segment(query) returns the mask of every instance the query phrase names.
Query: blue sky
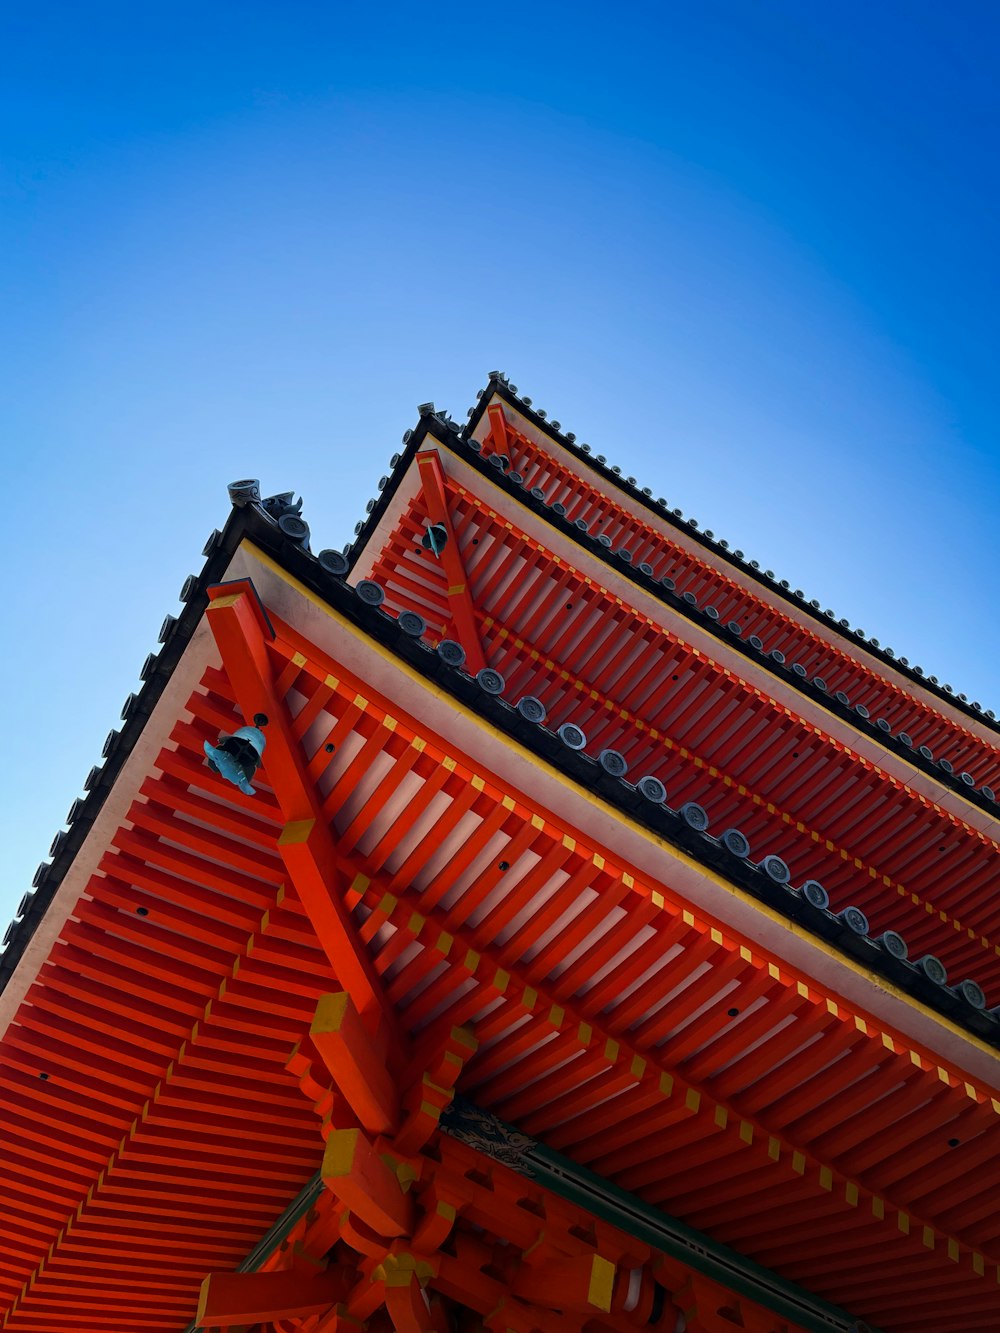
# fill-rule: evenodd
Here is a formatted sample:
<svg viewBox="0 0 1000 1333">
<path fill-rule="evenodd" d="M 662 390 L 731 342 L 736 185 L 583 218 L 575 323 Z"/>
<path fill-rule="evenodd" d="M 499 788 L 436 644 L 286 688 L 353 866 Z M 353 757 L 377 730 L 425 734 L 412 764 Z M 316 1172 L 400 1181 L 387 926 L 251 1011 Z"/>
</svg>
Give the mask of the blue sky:
<svg viewBox="0 0 1000 1333">
<path fill-rule="evenodd" d="M 998 12 L 994 4 L 772 0 L 527 5 L 500 5 L 9 5 L 0 23 L 0 423 L 6 467 L 3 801 L 6 857 L 0 917 L 17 902 L 89 769 L 209 532 L 225 520 L 227 481 L 259 475 L 266 491 L 300 490 L 316 548 L 344 544 L 421 400 L 462 415 L 496 366 L 569 428 L 712 530 L 943 679 L 1000 711 L 999 634 L 993 594 L 1000 484 L 995 325 L 998 302 Z"/>
</svg>

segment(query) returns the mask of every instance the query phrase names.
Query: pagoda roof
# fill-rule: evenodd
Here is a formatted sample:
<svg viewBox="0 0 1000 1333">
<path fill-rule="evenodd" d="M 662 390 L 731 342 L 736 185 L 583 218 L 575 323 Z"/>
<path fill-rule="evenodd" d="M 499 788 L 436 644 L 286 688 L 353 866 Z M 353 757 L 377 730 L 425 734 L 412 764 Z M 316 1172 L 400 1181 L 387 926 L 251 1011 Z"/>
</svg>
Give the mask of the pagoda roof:
<svg viewBox="0 0 1000 1333">
<path fill-rule="evenodd" d="M 976 1071 L 995 1072 L 995 1055 L 974 1038 L 823 945 L 812 968 L 796 967 L 804 935 L 710 860 L 720 852 L 701 833 L 689 840 L 667 809 L 663 826 L 649 826 L 629 789 L 591 769 L 570 768 L 557 739 L 377 607 L 372 591 L 315 575 L 323 566 L 298 548 L 277 560 L 248 538 L 245 523 L 270 532 L 271 521 L 256 510 L 233 525 L 243 531 L 224 581 L 206 588 L 208 618 L 252 597 L 279 697 L 284 699 L 326 817 L 336 821 L 338 857 L 359 938 L 370 951 L 386 998 L 411 1035 L 474 1021 L 479 1047 L 462 1086 L 479 1104 L 650 1206 L 679 1216 L 826 1299 L 908 1333 L 957 1308 L 955 1328 L 975 1329 L 993 1289 L 988 1244 L 999 1107 Z M 248 712 L 219 668 L 203 620 L 160 702 L 172 747 L 151 751 L 130 778 L 124 805 L 106 811 L 93 868 L 64 912 L 57 942 L 8 1036 L 9 1262 L 26 1271 L 11 1328 L 22 1333 L 76 1301 L 67 1323 L 86 1321 L 65 1266 L 138 1262 L 153 1285 L 133 1318 L 130 1284 L 104 1326 L 160 1328 L 169 1312 L 183 1308 L 191 1262 L 156 1249 L 162 1235 L 177 1249 L 194 1231 L 218 1268 L 230 1266 L 310 1176 L 308 1113 L 282 1075 L 283 1052 L 328 983 L 325 959 L 300 901 L 283 889 L 282 808 L 263 784 L 256 797 L 241 796 L 206 769 L 200 743 Z M 248 1188 L 239 1122 L 259 1106 L 253 1188 Z M 772 945 L 713 922 L 712 906 L 738 910 Z M 825 1067 L 837 1063 L 839 1095 L 831 1099 Z M 941 1156 L 945 1133 L 968 1147 Z M 281 786 L 276 757 L 263 782 Z"/>
<path fill-rule="evenodd" d="M 223 578 L 241 544 L 248 539 L 268 553 L 304 585 L 419 672 L 585 789 L 598 788 L 601 800 L 681 850 L 829 948 L 907 997 L 996 1048 L 1000 1048 L 1000 1010 L 977 1009 L 949 986 L 936 983 L 910 961 L 892 956 L 878 941 L 856 933 L 838 913 L 811 905 L 790 881 L 782 884 L 767 874 L 768 849 L 760 849 L 753 861 L 727 854 L 711 831 L 691 828 L 677 809 L 643 800 L 628 779 L 611 777 L 590 754 L 569 748 L 542 723 L 531 722 L 504 698 L 488 693 L 460 667 L 448 664 L 434 646 L 401 630 L 396 619 L 363 599 L 343 576 L 330 575 L 319 558 L 285 535 L 275 522 L 255 506 L 234 508 L 223 532 L 213 531 L 205 545 L 206 562 L 200 574 L 185 581 L 185 607 L 179 617 L 167 616 L 160 631 L 161 652 L 145 661 L 143 687 L 124 701 L 122 729 L 110 732 L 103 749 L 104 763 L 88 774 L 86 795 L 72 804 L 66 832 L 56 834 L 49 863 L 42 863 L 8 930 L 4 952 L 0 956 L 0 996 L 26 953 L 39 964 L 54 934 L 46 931 L 37 948 L 31 947 L 66 876 L 125 764 L 134 754 L 145 760 L 141 745 L 145 723 L 170 680 L 207 606 L 207 588 Z M 6 1007 L 0 1002 L 0 1026 Z"/>
<path fill-rule="evenodd" d="M 991 890 L 999 821 L 882 744 L 883 729 L 862 734 L 716 637 L 696 621 L 675 616 L 628 574 L 629 562 L 606 560 L 607 546 L 580 547 L 496 481 L 506 469 L 475 470 L 468 460 L 481 458 L 476 441 L 453 453 L 440 448 L 442 429 L 423 435 L 416 458 L 353 570 L 383 583 L 388 607 L 426 617 L 429 636 L 454 635 L 475 655 L 480 649 L 520 692 L 539 694 L 557 720 L 583 725 L 595 753 L 613 744 L 636 773 L 655 773 L 679 799 L 702 801 L 720 822 L 732 819 L 754 840 L 822 881 L 838 903 L 873 911 L 876 924 L 906 933 L 911 949 L 939 954 L 946 967 L 992 990 L 1000 972 L 1000 905 Z M 427 549 L 423 533 L 444 504 L 458 560 L 439 559 Z M 461 600 L 469 618 L 464 626 L 452 617 Z M 648 558 L 662 569 L 662 558 L 652 551 Z"/>
<path fill-rule="evenodd" d="M 11 1044 L 9 1217 L 0 1227 L 26 1286 L 11 1327 L 18 1332 L 92 1323 L 96 1306 L 68 1306 L 72 1273 L 99 1260 L 111 1283 L 137 1290 L 130 1268 L 150 1260 L 152 1285 L 132 1314 L 125 1294 L 104 1320 L 108 1329 L 158 1328 L 184 1306 L 196 1266 L 181 1252 L 195 1233 L 218 1268 L 233 1267 L 313 1178 L 309 1107 L 289 1088 L 282 1053 L 328 983 L 329 966 L 300 900 L 284 888 L 282 802 L 266 761 L 258 797 L 242 798 L 204 767 L 200 743 L 248 714 L 246 700 L 220 667 L 208 623 L 232 604 L 252 605 L 276 689 L 338 842 L 349 884 L 346 902 L 386 998 L 412 1034 L 474 1019 L 480 1044 L 462 1091 L 542 1144 L 556 1186 L 561 1152 L 582 1178 L 642 1196 L 647 1208 L 676 1215 L 797 1283 L 894 1330 L 931 1330 L 954 1313 L 954 1328 L 980 1333 L 1000 1279 L 990 1176 L 1000 1122 L 995 1079 L 1000 1020 L 807 898 L 765 846 L 750 857 L 574 746 L 492 676 L 467 670 L 461 649 L 388 612 L 370 579 L 352 587 L 348 560 L 331 551 L 310 554 L 298 529 L 245 496 L 206 545 L 204 570 L 184 583 L 182 615 L 168 618 L 115 733 L 10 929 L 0 964 L 0 1024 Z M 508 484 L 442 416 L 425 411 L 361 535 L 372 538 L 419 445 L 433 437 L 500 486 Z M 272 1098 L 275 1116 L 258 1128 L 256 1189 L 233 1171 L 247 1105 Z M 595 553 L 631 577 L 645 577 L 602 548 Z M 123 1240 L 122 1217 L 132 1209 L 140 1225 Z M 29 1146 L 50 1154 L 36 1169 Z M 149 1258 L 163 1236 L 167 1255 Z"/>
<path fill-rule="evenodd" d="M 734 568 L 767 590 L 767 595 L 787 604 L 795 616 L 811 619 L 934 697 L 938 706 L 973 719 L 982 738 L 995 750 L 1000 744 L 1000 724 L 992 713 L 949 693 L 905 662 L 804 600 L 719 543 L 637 487 L 557 431 L 511 391 L 503 380 L 494 376 L 464 428 L 430 404 L 425 404 L 416 430 L 405 432 L 403 452 L 394 456 L 392 471 L 381 481 L 379 494 L 369 502 L 367 517 L 357 525 L 354 542 L 345 551 L 354 570 L 374 539 L 411 461 L 429 434 L 440 444 L 459 454 L 468 464 L 583 549 L 661 601 L 671 611 L 694 624 L 856 730 L 994 819 L 1000 819 L 1000 794 L 988 785 L 977 786 L 974 777 L 934 758 L 926 748 L 914 744 L 902 727 L 895 731 L 887 722 L 830 691 L 819 676 L 811 677 L 781 654 L 770 653 L 744 634 L 739 623 L 720 619 L 708 601 L 699 606 L 696 600 L 658 580 L 605 543 L 584 531 L 541 495 L 481 457 L 476 432 L 492 397 L 515 408 L 537 429 L 622 493 L 629 507 L 650 510 L 656 518 L 710 551 L 714 561 Z"/>
<path fill-rule="evenodd" d="M 759 584 L 768 596 L 787 603 L 796 614 L 817 622 L 914 684 L 937 695 L 939 701 L 1000 735 L 1000 721 L 992 709 L 986 708 L 931 675 L 843 618 L 791 587 L 790 583 L 766 570 L 723 539 L 653 494 L 651 488 L 640 486 L 635 478 L 623 475 L 622 469 L 586 444 L 578 443 L 573 432 L 566 432 L 528 397 L 522 397 L 503 372 L 490 373 L 488 385 L 469 412 L 463 434 L 473 436 L 491 401 L 505 402 L 602 482 L 619 490 L 633 507 L 644 508 L 705 549 L 715 561 L 728 565 Z"/>
</svg>

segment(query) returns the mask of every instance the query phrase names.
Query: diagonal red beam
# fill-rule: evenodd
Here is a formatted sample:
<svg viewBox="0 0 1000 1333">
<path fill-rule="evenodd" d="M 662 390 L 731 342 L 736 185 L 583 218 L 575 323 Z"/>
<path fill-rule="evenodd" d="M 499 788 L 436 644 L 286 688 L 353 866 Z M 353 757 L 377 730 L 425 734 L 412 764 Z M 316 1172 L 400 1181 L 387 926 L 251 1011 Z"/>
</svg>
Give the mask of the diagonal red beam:
<svg viewBox="0 0 1000 1333">
<path fill-rule="evenodd" d="M 365 1129 L 373 1133 L 390 1134 L 396 1127 L 399 1116 L 397 1088 L 387 1069 L 383 1050 L 371 1030 L 366 1028 L 347 991 L 322 995 L 318 1001 L 310 1032 L 311 1040 L 332 1078 Z"/>
<path fill-rule="evenodd" d="M 250 580 L 210 587 L 207 617 L 240 709 L 249 723 L 257 712 L 268 716 L 264 767 L 285 821 L 277 846 L 295 889 L 338 981 L 351 995 L 367 1026 L 373 1031 L 384 1019 L 390 1032 L 395 1032 L 395 1012 L 383 989 L 368 951 L 356 934 L 344 896 L 344 876 L 333 834 L 322 814 L 319 798 L 307 771 L 305 760 L 294 734 L 286 705 L 277 687 L 267 647 L 274 635 Z"/>
<path fill-rule="evenodd" d="M 490 432 L 497 452 L 510 454 L 508 426 L 502 404 L 495 403 L 490 405 L 488 409 L 488 417 L 490 425 Z"/>
<path fill-rule="evenodd" d="M 472 672 L 477 672 L 487 666 L 479 637 L 474 604 L 469 589 L 468 581 L 448 507 L 445 485 L 445 476 L 437 450 L 418 453 L 417 459 L 427 511 L 432 523 L 443 526 L 447 534 L 447 541 L 439 556 L 448 584 L 448 602 L 451 618 L 459 641 L 465 652 L 468 665 Z"/>
</svg>

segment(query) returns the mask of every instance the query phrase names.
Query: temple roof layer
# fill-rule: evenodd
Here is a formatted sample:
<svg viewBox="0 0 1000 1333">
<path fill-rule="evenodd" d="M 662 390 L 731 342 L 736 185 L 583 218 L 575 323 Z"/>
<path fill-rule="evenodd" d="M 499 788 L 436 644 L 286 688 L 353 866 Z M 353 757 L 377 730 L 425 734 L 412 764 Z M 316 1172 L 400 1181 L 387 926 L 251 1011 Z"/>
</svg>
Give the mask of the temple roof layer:
<svg viewBox="0 0 1000 1333">
<path fill-rule="evenodd" d="M 652 775 L 662 780 L 675 803 L 696 802 L 706 807 L 715 828 L 735 823 L 753 845 L 788 860 L 801 880 L 819 878 L 838 908 L 859 907 L 868 915 L 874 938 L 891 929 L 906 936 L 913 955 L 935 954 L 951 973 L 989 991 L 1000 978 L 999 906 L 993 893 L 1000 822 L 981 806 L 952 791 L 886 746 L 882 730 L 860 735 L 816 703 L 797 698 L 799 678 L 776 679 L 735 631 L 721 644 L 716 620 L 694 623 L 665 606 L 654 576 L 621 564 L 602 546 L 580 552 L 565 534 L 507 498 L 520 487 L 487 466 L 488 485 L 474 469 L 479 456 L 466 450 L 460 458 L 449 458 L 441 489 L 463 572 L 458 576 L 420 542 L 432 518 L 427 489 L 402 479 L 371 541 L 357 556 L 357 569 L 386 587 L 388 607 L 422 615 L 432 634 L 462 633 L 454 613 L 456 579 L 466 588 L 476 645 L 513 691 L 540 698 L 554 727 L 567 722 L 582 728 L 592 754 L 611 747 L 622 754 L 630 776 Z M 441 431 L 425 436 L 415 458 L 421 463 L 450 437 Z"/>
<path fill-rule="evenodd" d="M 649 526 L 666 534 L 675 554 L 692 573 L 696 567 L 704 577 L 703 588 L 729 585 L 761 614 L 771 613 L 767 623 L 774 624 L 774 612 L 792 633 L 792 642 L 805 643 L 804 633 L 849 654 L 862 673 L 878 672 L 880 689 L 896 691 L 902 681 L 906 695 L 929 696 L 929 703 L 951 717 L 965 715 L 996 745 L 1000 727 L 996 715 L 913 664 L 828 609 L 777 577 L 694 521 L 638 483 L 570 433 L 562 431 L 559 421 L 552 421 L 499 372 L 492 372 L 487 390 L 479 393 L 464 434 L 485 442 L 494 434 L 498 407 L 506 417 L 500 449 L 510 444 L 525 450 L 529 486 L 559 481 L 579 499 L 598 497 L 621 515 L 622 528 L 634 534 Z"/>
<path fill-rule="evenodd" d="M 337 552 L 309 553 L 302 520 L 244 493 L 144 674 L 145 682 L 9 935 L 3 966 L 1 1104 L 9 1183 L 0 1214 L 0 1308 L 11 1333 L 192 1328 L 205 1271 L 253 1267 L 261 1282 L 210 1281 L 201 1294 L 204 1328 L 236 1327 L 247 1310 L 286 1309 L 283 1273 L 321 1266 L 315 1301 L 361 1320 L 383 1306 L 395 1329 L 422 1329 L 436 1302 L 491 1320 L 509 1298 L 508 1325 L 562 1333 L 587 1328 L 624 1330 L 633 1286 L 648 1325 L 719 1332 L 878 1329 L 888 1333 L 988 1333 L 1000 1294 L 998 1023 L 975 984 L 953 987 L 919 953 L 932 951 L 990 986 L 998 941 L 979 867 L 996 852 L 991 798 L 928 770 L 775 670 L 742 633 L 729 636 L 601 543 L 583 547 L 566 522 L 438 417 L 425 412 L 357 550 L 354 572 Z M 204 764 L 204 745 L 259 714 L 267 719 L 264 765 L 247 796 Z M 498 1119 L 519 1146 L 504 1172 L 443 1137 L 455 1088 L 496 1136 Z M 558 1301 L 539 1278 L 541 1215 L 558 1261 Z M 953 876 L 924 875 L 929 842 L 947 836 Z M 957 726 L 958 711 L 942 703 L 940 725 Z M 887 931 L 912 939 L 912 962 Z M 535 1195 L 515 1175 L 537 1171 Z"/>
</svg>

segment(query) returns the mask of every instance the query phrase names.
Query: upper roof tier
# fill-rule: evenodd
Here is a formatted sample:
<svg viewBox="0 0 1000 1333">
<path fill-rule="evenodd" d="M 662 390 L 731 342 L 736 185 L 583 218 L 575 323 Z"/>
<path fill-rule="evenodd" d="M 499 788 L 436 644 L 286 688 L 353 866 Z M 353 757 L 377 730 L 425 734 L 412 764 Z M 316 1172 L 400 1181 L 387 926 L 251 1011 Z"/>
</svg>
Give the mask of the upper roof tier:
<svg viewBox="0 0 1000 1333">
<path fill-rule="evenodd" d="M 536 455 L 532 468 L 538 477 L 524 476 L 528 486 L 543 485 L 560 473 L 564 481 L 573 478 L 606 500 L 609 486 L 619 495 L 610 502 L 637 522 L 636 531 L 653 517 L 660 532 L 664 528 L 689 558 L 689 573 L 699 566 L 714 576 L 713 591 L 720 576 L 741 591 L 748 608 L 760 607 L 756 614 L 777 613 L 810 635 L 818 635 L 825 643 L 835 643 L 862 671 L 874 671 L 888 688 L 918 689 L 920 696 L 932 696 L 935 708 L 946 704 L 946 716 L 963 716 L 981 724 L 994 745 L 1000 744 L 1000 722 L 992 711 L 907 660 L 831 611 L 761 566 L 690 518 L 632 478 L 623 476 L 620 468 L 582 444 L 527 397 L 522 398 L 501 372 L 492 372 L 486 390 L 479 393 L 463 434 L 487 442 L 496 428 L 496 415 L 489 410 L 505 405 L 507 425 L 500 429 Z M 636 563 L 644 557 L 634 552 Z M 549 497 L 550 505 L 559 497 Z"/>
<path fill-rule="evenodd" d="M 878 649 L 782 587 L 696 528 L 679 520 L 666 506 L 590 456 L 544 421 L 494 376 L 464 430 L 428 403 L 421 408 L 421 431 L 404 435 L 408 450 L 381 484 L 382 495 L 369 503 L 369 518 L 357 526 L 351 563 L 363 573 L 373 537 L 384 540 L 383 515 L 404 473 L 407 459 L 427 427 L 439 433 L 441 442 L 469 457 L 474 450 L 490 478 L 577 542 L 646 587 L 654 588 L 661 600 L 755 660 L 766 670 L 905 759 L 908 763 L 996 817 L 1000 766 L 1000 728 L 992 714 L 948 694 L 887 651 Z M 509 449 L 520 450 L 526 475 L 513 463 Z"/>
<path fill-rule="evenodd" d="M 890 928 L 904 932 L 912 948 L 936 953 L 953 974 L 973 977 L 991 992 L 1000 982 L 1000 907 L 990 889 L 996 873 L 998 827 L 962 800 L 942 810 L 934 781 L 918 790 L 919 777 L 872 745 L 864 752 L 849 727 L 830 727 L 824 713 L 667 608 L 588 552 L 580 552 L 458 458 L 442 455 L 429 435 L 406 484 L 386 513 L 383 534 L 364 557 L 362 571 L 385 588 L 387 608 L 426 619 L 430 635 L 457 637 L 504 678 L 511 699 L 526 694 L 541 700 L 553 729 L 568 724 L 578 728 L 592 754 L 617 750 L 632 782 L 649 775 L 664 783 L 673 804 L 694 801 L 706 807 L 713 829 L 736 825 L 752 843 L 786 859 L 800 877 L 821 880 L 837 908 L 863 907 L 875 934 Z M 424 545 L 430 524 L 444 523 L 439 553 Z"/>
</svg>

